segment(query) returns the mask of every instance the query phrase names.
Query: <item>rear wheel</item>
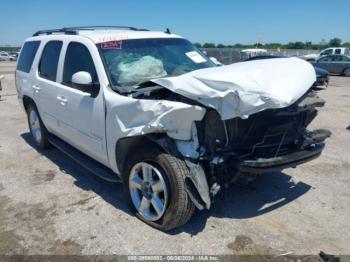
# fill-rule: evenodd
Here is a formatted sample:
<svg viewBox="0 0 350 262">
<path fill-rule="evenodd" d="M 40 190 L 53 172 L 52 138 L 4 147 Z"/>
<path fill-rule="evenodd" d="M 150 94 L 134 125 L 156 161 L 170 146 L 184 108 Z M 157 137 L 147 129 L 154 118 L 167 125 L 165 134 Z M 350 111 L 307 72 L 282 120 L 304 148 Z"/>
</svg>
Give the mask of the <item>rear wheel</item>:
<svg viewBox="0 0 350 262">
<path fill-rule="evenodd" d="M 157 148 L 144 147 L 136 155 L 132 156 L 127 165 L 126 171 L 124 175 L 125 192 L 128 200 L 137 217 L 148 224 L 162 230 L 169 230 L 180 226 L 186 223 L 194 213 L 195 207 L 188 195 L 185 189 L 185 180 L 188 170 L 184 162 L 173 156 L 163 152 Z"/>
<path fill-rule="evenodd" d="M 27 110 L 27 115 L 29 128 L 36 147 L 43 149 L 50 147 L 50 144 L 48 140 L 48 132 L 42 122 L 39 115 L 38 111 L 36 107 L 33 103 L 32 103 L 28 105 Z"/>
<path fill-rule="evenodd" d="M 345 69 L 344 74 L 344 76 L 349 77 L 350 77 L 350 68 L 346 68 L 348 69 Z"/>
</svg>

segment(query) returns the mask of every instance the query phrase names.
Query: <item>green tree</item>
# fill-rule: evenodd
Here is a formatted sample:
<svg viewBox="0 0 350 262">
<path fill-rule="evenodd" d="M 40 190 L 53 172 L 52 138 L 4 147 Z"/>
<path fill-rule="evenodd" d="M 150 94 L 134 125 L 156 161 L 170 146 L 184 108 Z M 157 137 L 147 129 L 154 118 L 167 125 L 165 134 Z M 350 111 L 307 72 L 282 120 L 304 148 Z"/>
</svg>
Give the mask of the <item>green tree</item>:
<svg viewBox="0 0 350 262">
<path fill-rule="evenodd" d="M 227 47 L 223 44 L 219 44 L 218 43 L 217 48 L 224 48 Z"/>
<path fill-rule="evenodd" d="M 217 46 L 213 43 L 204 43 L 203 48 L 214 48 Z"/>
<path fill-rule="evenodd" d="M 264 43 L 264 48 L 270 49 L 274 49 L 281 48 L 282 46 L 282 44 L 278 43 L 266 43 L 265 45 Z"/>
<path fill-rule="evenodd" d="M 195 45 L 194 46 L 198 48 L 201 48 L 202 47 L 201 43 L 197 42 L 193 44 Z"/>
<path fill-rule="evenodd" d="M 329 40 L 328 45 L 332 47 L 337 47 L 341 46 L 342 40 L 338 38 L 333 38 Z"/>
<path fill-rule="evenodd" d="M 241 45 L 243 44 L 237 43 L 232 46 L 236 48 L 241 48 L 245 46 Z"/>
<path fill-rule="evenodd" d="M 312 42 L 310 41 L 306 41 L 305 44 L 305 48 L 307 49 L 311 49 L 312 47 Z"/>
</svg>

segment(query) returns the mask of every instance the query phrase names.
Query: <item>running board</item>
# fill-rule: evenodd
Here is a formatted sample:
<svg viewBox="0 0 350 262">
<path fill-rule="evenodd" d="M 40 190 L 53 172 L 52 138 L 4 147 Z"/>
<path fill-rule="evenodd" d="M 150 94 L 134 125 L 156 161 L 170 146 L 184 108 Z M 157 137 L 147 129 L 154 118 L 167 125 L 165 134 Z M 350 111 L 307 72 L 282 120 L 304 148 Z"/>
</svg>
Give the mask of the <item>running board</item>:
<svg viewBox="0 0 350 262">
<path fill-rule="evenodd" d="M 50 135 L 48 140 L 52 145 L 65 154 L 92 173 L 105 180 L 111 182 L 118 183 L 122 182 L 118 175 L 116 174 L 110 169 L 88 156 L 84 154 L 78 150 L 54 135 Z"/>
</svg>

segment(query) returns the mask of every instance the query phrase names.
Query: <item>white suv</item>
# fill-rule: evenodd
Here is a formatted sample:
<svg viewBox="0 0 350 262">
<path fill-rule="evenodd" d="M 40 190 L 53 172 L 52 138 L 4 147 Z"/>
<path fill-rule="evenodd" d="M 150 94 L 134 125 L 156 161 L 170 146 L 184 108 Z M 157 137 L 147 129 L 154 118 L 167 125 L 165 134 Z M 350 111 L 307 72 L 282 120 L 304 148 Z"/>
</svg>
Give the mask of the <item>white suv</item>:
<svg viewBox="0 0 350 262">
<path fill-rule="evenodd" d="M 36 146 L 41 149 L 53 145 L 100 177 L 115 182 L 120 181 L 125 184 L 126 197 L 138 217 L 147 223 L 162 230 L 168 230 L 182 225 L 188 221 L 195 209 L 209 209 L 213 198 L 222 186 L 242 179 L 249 180 L 258 174 L 278 171 L 310 160 L 320 155 L 324 145 L 323 141 L 331 134 L 326 130 L 307 131 L 306 127 L 317 114 L 316 107 L 325 104 L 309 90 L 315 80 L 314 69 L 306 62 L 295 58 L 270 61 L 254 61 L 234 65 L 218 67 L 184 38 L 167 32 L 155 32 L 142 29 L 118 27 L 77 27 L 40 31 L 25 41 L 19 57 L 16 73 L 16 83 L 19 100 L 28 116 L 29 128 Z"/>
</svg>

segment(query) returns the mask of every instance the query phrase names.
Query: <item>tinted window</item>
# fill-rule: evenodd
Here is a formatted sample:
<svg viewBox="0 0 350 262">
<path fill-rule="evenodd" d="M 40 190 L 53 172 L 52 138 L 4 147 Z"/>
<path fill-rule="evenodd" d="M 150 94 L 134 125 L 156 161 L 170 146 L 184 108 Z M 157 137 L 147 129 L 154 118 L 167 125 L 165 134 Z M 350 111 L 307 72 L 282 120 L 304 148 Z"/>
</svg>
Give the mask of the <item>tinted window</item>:
<svg viewBox="0 0 350 262">
<path fill-rule="evenodd" d="M 323 55 L 327 55 L 332 54 L 332 49 L 328 49 L 324 51 L 320 54 Z"/>
<path fill-rule="evenodd" d="M 344 56 L 338 56 L 336 61 L 342 62 L 346 62 L 350 60 L 348 57 Z"/>
<path fill-rule="evenodd" d="M 72 75 L 80 71 L 84 71 L 89 72 L 91 76 L 94 83 L 98 83 L 98 79 L 94 64 L 90 53 L 88 49 L 83 45 L 79 43 L 73 42 L 68 46 L 65 58 L 63 76 L 63 84 L 71 86 Z"/>
<path fill-rule="evenodd" d="M 319 58 L 319 62 L 325 62 L 332 61 L 332 56 L 328 56 L 324 57 L 320 59 Z"/>
<path fill-rule="evenodd" d="M 43 78 L 53 81 L 56 81 L 57 70 L 60 53 L 62 46 L 62 42 L 60 41 L 52 41 L 47 43 L 43 51 L 41 59 L 39 66 L 39 75 Z"/>
<path fill-rule="evenodd" d="M 336 49 L 335 52 L 335 54 L 341 54 L 341 49 Z"/>
<path fill-rule="evenodd" d="M 19 59 L 17 65 L 17 70 L 23 71 L 24 72 L 29 73 L 30 70 L 35 56 L 37 51 L 40 44 L 40 41 L 31 41 L 25 43 L 21 51 Z"/>
</svg>

